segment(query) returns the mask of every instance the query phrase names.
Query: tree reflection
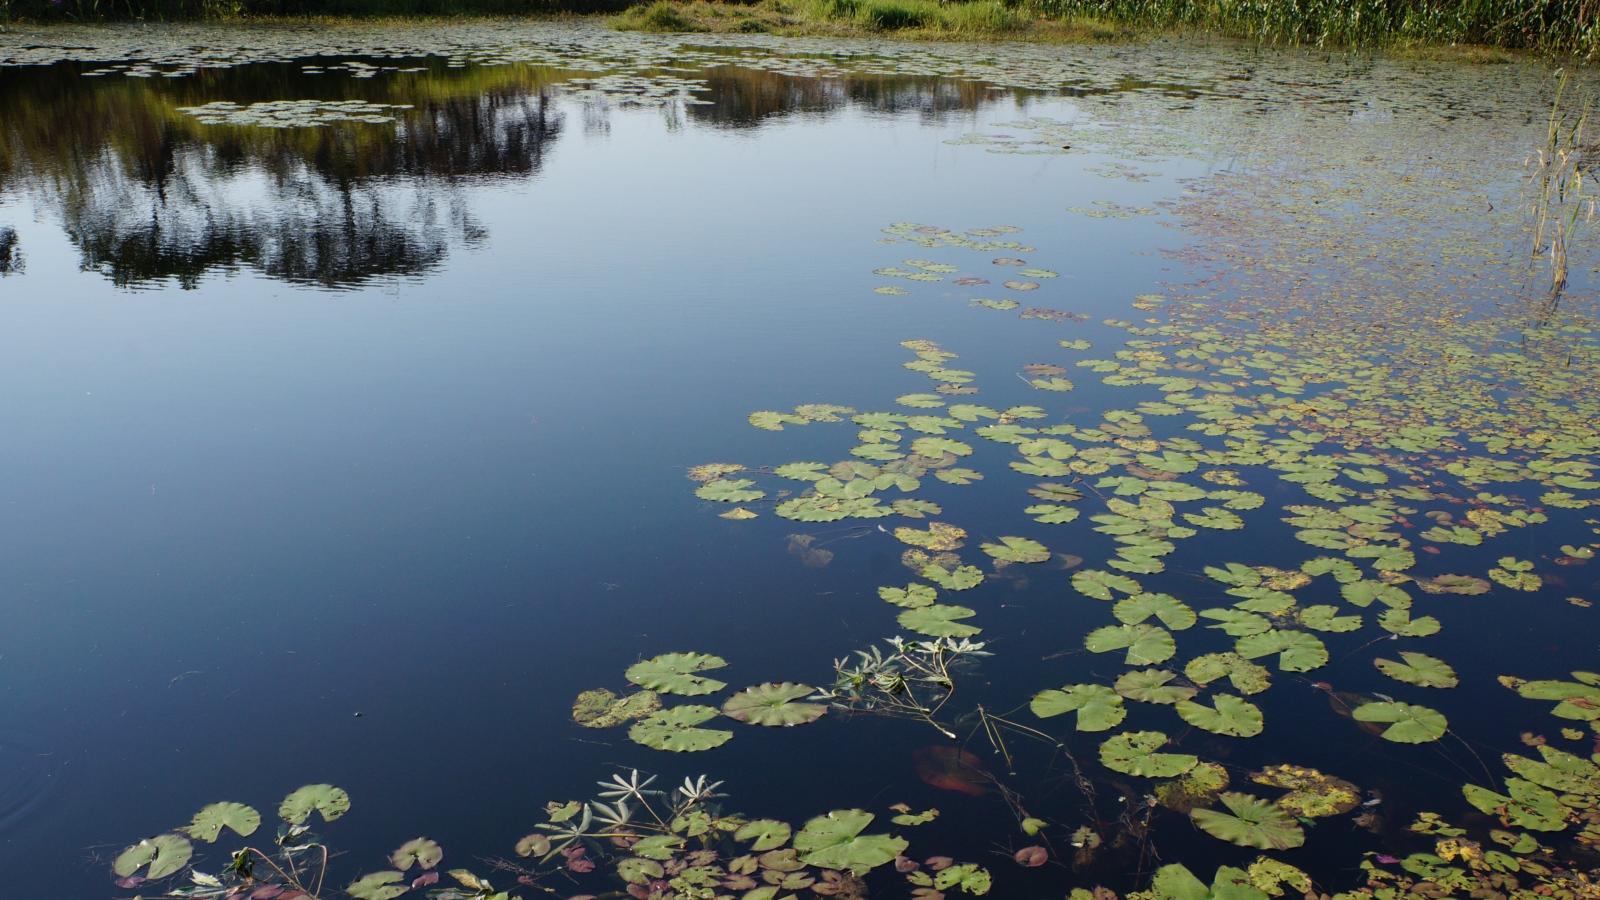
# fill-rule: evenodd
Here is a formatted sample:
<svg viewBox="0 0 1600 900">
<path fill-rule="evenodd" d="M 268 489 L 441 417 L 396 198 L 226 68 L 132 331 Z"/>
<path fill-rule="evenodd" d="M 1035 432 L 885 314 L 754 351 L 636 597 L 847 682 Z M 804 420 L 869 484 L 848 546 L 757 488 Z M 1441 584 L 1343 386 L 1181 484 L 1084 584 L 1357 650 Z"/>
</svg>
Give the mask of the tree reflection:
<svg viewBox="0 0 1600 900">
<path fill-rule="evenodd" d="M 348 288 L 387 276 L 420 276 L 441 265 L 453 248 L 482 240 L 463 188 L 485 179 L 535 177 L 563 128 L 556 86 L 578 73 L 539 67 L 509 65 L 454 68 L 434 59 L 373 78 L 351 78 L 342 72 L 312 75 L 296 64 L 260 64 L 202 71 L 183 79 L 88 77 L 74 64 L 7 70 L 0 84 L 0 188 L 28 191 L 38 206 L 58 212 L 85 269 L 103 272 L 119 286 L 136 287 L 172 280 L 193 288 L 208 272 L 248 269 L 293 282 Z M 915 111 L 932 121 L 972 111 L 1003 95 L 974 82 L 918 76 L 796 77 L 739 65 L 707 69 L 706 103 L 670 108 L 677 121 L 721 128 L 750 128 L 792 115 L 826 115 L 849 105 L 887 114 Z M 223 99 L 239 104 L 285 99 L 346 100 L 409 105 L 396 125 L 349 122 L 323 127 L 272 128 L 202 124 L 181 109 Z M 581 113 L 584 130 L 608 129 L 609 103 L 588 102 Z M 14 238 L 0 233 L 0 265 L 21 269 Z"/>
<path fill-rule="evenodd" d="M 11 72 L 0 92 L 0 185 L 23 188 L 59 214 L 85 269 L 104 272 L 119 286 L 140 286 L 167 279 L 192 288 L 207 271 L 251 268 L 277 278 L 326 286 L 356 286 L 376 277 L 420 275 L 438 266 L 454 247 L 482 239 L 461 189 L 477 179 L 533 176 L 563 124 L 548 87 L 553 73 L 510 67 L 466 71 L 442 69 L 378 79 L 312 78 L 284 65 L 205 73 L 173 84 L 133 79 L 89 80 L 63 65 L 47 71 Z M 242 104 L 287 96 L 413 104 L 398 125 L 353 123 L 336 127 L 278 129 L 202 125 L 178 109 L 224 96 Z"/>
</svg>

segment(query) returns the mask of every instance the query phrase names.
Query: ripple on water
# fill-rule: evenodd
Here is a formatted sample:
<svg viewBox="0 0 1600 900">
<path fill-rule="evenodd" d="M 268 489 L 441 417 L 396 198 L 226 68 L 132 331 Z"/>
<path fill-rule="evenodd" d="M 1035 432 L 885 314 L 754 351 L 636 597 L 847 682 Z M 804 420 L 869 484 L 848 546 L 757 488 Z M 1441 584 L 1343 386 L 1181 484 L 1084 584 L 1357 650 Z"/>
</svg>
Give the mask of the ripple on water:
<svg viewBox="0 0 1600 900">
<path fill-rule="evenodd" d="M 57 778 L 58 757 L 36 741 L 24 735 L 0 733 L 0 834 L 5 834 L 27 826 L 55 789 Z"/>
</svg>

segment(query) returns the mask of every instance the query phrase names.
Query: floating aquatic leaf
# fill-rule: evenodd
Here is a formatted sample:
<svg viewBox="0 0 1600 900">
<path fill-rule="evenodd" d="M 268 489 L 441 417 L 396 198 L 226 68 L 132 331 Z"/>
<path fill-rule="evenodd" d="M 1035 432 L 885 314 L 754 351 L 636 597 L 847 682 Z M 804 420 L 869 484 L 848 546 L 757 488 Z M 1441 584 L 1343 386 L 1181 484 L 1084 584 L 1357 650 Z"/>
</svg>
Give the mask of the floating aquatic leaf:
<svg viewBox="0 0 1600 900">
<path fill-rule="evenodd" d="M 1146 669 L 1126 672 L 1118 676 L 1115 686 L 1116 693 L 1129 699 L 1156 704 L 1174 704 L 1192 697 L 1199 691 L 1195 686 L 1176 681 L 1178 675 L 1170 671 L 1158 669 Z"/>
<path fill-rule="evenodd" d="M 1276 654 L 1279 668 L 1284 671 L 1295 672 L 1310 671 L 1327 663 L 1329 656 L 1325 645 L 1317 637 L 1305 632 L 1278 630 L 1257 633 L 1238 638 L 1236 649 L 1239 655 L 1247 659 L 1253 659 Z"/>
<path fill-rule="evenodd" d="M 652 691 L 641 691 L 620 698 L 609 690 L 601 688 L 584 691 L 577 696 L 572 708 L 572 718 L 577 724 L 592 728 L 609 728 L 646 715 L 660 708 L 659 695 Z"/>
<path fill-rule="evenodd" d="M 1004 536 L 999 539 L 999 543 L 984 543 L 979 546 L 986 554 L 998 560 L 1017 563 L 1037 563 L 1047 561 L 1050 557 L 1048 549 L 1043 545 L 1030 539 L 1012 536 Z"/>
<path fill-rule="evenodd" d="M 1030 708 L 1034 714 L 1042 718 L 1054 717 L 1070 712 L 1076 712 L 1076 728 L 1080 731 L 1105 731 L 1119 724 L 1126 716 L 1123 699 L 1118 693 L 1102 685 L 1092 684 L 1078 684 L 1039 692 L 1031 699 Z"/>
<path fill-rule="evenodd" d="M 964 565 L 949 568 L 937 563 L 929 563 L 920 570 L 919 574 L 943 588 L 956 591 L 966 590 L 975 587 L 984 580 L 983 572 L 974 566 Z"/>
<path fill-rule="evenodd" d="M 1453 668 L 1443 661 L 1423 653 L 1400 650 L 1401 662 L 1380 658 L 1374 660 L 1375 666 L 1385 675 L 1408 684 L 1436 688 L 1450 688 L 1459 685 L 1459 679 Z"/>
<path fill-rule="evenodd" d="M 1318 770 L 1283 764 L 1265 768 L 1252 774 L 1251 779 L 1256 783 L 1284 789 L 1290 792 L 1276 799 L 1277 805 L 1295 817 L 1315 818 L 1337 815 L 1354 810 L 1361 802 L 1360 790 L 1352 783 L 1323 773 Z"/>
<path fill-rule="evenodd" d="M 791 414 L 772 411 L 759 411 L 749 414 L 748 420 L 751 425 L 764 430 L 779 431 L 783 430 L 786 424 L 799 425 L 807 424 L 807 419 Z"/>
<path fill-rule="evenodd" d="M 1505 824 L 1537 831 L 1560 831 L 1566 828 L 1569 814 L 1556 793 L 1522 779 L 1510 778 L 1506 780 L 1507 796 L 1476 785 L 1463 786 L 1463 793 L 1468 802 L 1485 813 L 1499 816 Z"/>
<path fill-rule="evenodd" d="M 702 751 L 720 746 L 732 737 L 732 732 L 728 731 L 695 727 L 716 717 L 719 711 L 711 706 L 685 705 L 660 710 L 640 720 L 629 728 L 629 737 L 635 742 L 654 749 L 676 752 Z"/>
<path fill-rule="evenodd" d="M 815 689 L 808 685 L 786 682 L 782 683 L 766 683 L 737 692 L 722 704 L 722 713 L 728 717 L 754 725 L 773 726 L 791 726 L 813 722 L 825 714 L 828 707 L 817 703 L 798 702 L 814 693 Z"/>
<path fill-rule="evenodd" d="M 1196 766 L 1199 761 L 1193 755 L 1156 752 L 1169 741 L 1164 733 L 1152 731 L 1124 732 L 1101 743 L 1099 753 L 1102 763 L 1108 768 L 1124 774 L 1156 778 L 1170 778 L 1183 774 Z"/>
<path fill-rule="evenodd" d="M 1437 619 L 1427 616 L 1413 618 L 1407 610 L 1399 609 L 1389 609 L 1379 616 L 1378 623 L 1382 628 L 1400 636 L 1411 637 L 1425 637 L 1438 633 L 1441 627 Z"/>
<path fill-rule="evenodd" d="M 1089 633 L 1085 640 L 1085 647 L 1091 651 L 1097 653 L 1126 650 L 1125 661 L 1128 665 L 1141 666 L 1161 663 L 1172 657 L 1176 649 L 1175 642 L 1171 634 L 1162 628 L 1146 624 L 1134 625 L 1104 626 Z"/>
<path fill-rule="evenodd" d="M 327 822 L 332 822 L 344 815 L 350 809 L 350 797 L 344 790 L 328 784 L 310 784 L 297 789 L 284 798 L 279 807 L 279 816 L 291 825 L 300 825 L 305 823 L 314 810 Z"/>
<path fill-rule="evenodd" d="M 968 533 L 960 527 L 941 522 L 930 522 L 926 529 L 918 529 L 905 526 L 898 527 L 893 531 L 896 538 L 909 545 L 932 551 L 946 551 L 960 549 Z"/>
<path fill-rule="evenodd" d="M 231 802 L 209 804 L 195 814 L 190 825 L 185 829 L 190 837 L 210 843 L 216 841 L 223 827 L 227 827 L 241 837 L 247 837 L 254 833 L 260 824 L 261 818 L 258 811 L 246 805 Z"/>
<path fill-rule="evenodd" d="M 1075 572 L 1070 581 L 1075 590 L 1084 595 L 1096 599 L 1110 601 L 1114 590 L 1130 595 L 1139 593 L 1142 589 L 1139 582 L 1128 576 L 1091 569 L 1086 569 Z"/>
<path fill-rule="evenodd" d="M 1210 707 L 1188 700 L 1178 703 L 1176 709 L 1182 719 L 1189 724 L 1217 734 L 1235 737 L 1254 737 L 1264 730 L 1263 717 L 1259 708 L 1241 698 L 1226 694 L 1217 694 L 1212 699 L 1214 706 Z"/>
<path fill-rule="evenodd" d="M 120 877 L 127 878 L 145 868 L 144 879 L 151 881 L 163 879 L 181 870 L 187 865 L 193 854 L 193 846 L 187 839 L 175 834 L 163 834 L 140 842 L 127 848 L 117 856 L 112 865 L 113 872 Z"/>
<path fill-rule="evenodd" d="M 694 674 L 699 672 L 725 667 L 726 661 L 720 657 L 704 653 L 689 652 L 664 654 L 634 664 L 625 671 L 625 679 L 649 690 L 665 693 L 693 696 L 711 694 L 727 686 L 724 682 Z"/>
<path fill-rule="evenodd" d="M 1270 687 L 1270 674 L 1266 668 L 1250 661 L 1235 653 L 1213 653 L 1203 655 L 1192 660 L 1185 666 L 1185 676 L 1197 684 L 1204 685 L 1226 676 L 1234 688 L 1244 695 L 1260 693 Z"/>
<path fill-rule="evenodd" d="M 1340 615 L 1338 607 L 1331 605 L 1314 605 L 1300 610 L 1296 618 L 1299 624 L 1313 630 L 1336 633 L 1350 632 L 1360 629 L 1363 623 L 1362 617 L 1358 615 Z"/>
<path fill-rule="evenodd" d="M 404 873 L 397 871 L 384 871 L 367 874 L 347 886 L 346 893 L 358 900 L 391 900 L 408 892 L 410 887 L 404 880 Z"/>
<path fill-rule="evenodd" d="M 1065 524 L 1070 523 L 1078 519 L 1080 514 L 1079 510 L 1073 507 L 1059 504 L 1036 504 L 1025 507 L 1025 512 L 1037 521 L 1046 524 Z"/>
<path fill-rule="evenodd" d="M 794 835 L 793 845 L 804 863 L 826 869 L 847 870 L 860 874 L 892 861 L 909 846 L 905 840 L 887 834 L 861 835 L 874 819 L 873 814 L 857 809 L 834 811 L 807 821 L 799 832 Z"/>
<path fill-rule="evenodd" d="M 937 593 L 931 586 L 916 583 L 911 583 L 904 588 L 900 588 L 888 586 L 879 588 L 879 597 L 892 604 L 905 608 L 917 608 L 931 605 L 936 601 Z"/>
<path fill-rule="evenodd" d="M 1184 630 L 1194 625 L 1197 620 L 1195 612 L 1180 601 L 1168 594 L 1147 592 L 1133 595 L 1118 601 L 1113 608 L 1113 615 L 1124 624 L 1137 624 L 1154 617 L 1171 630 Z"/>
<path fill-rule="evenodd" d="M 1210 888 L 1182 864 L 1170 864 L 1160 868 L 1153 879 L 1150 892 L 1154 900 L 1268 900 L 1268 895 L 1252 885 L 1245 871 L 1226 866 L 1219 867 Z"/>
<path fill-rule="evenodd" d="M 792 832 L 791 827 L 784 822 L 768 819 L 751 820 L 739 828 L 734 835 L 735 839 L 741 841 L 753 841 L 749 849 L 753 852 L 763 852 L 780 847 L 788 841 Z"/>
<path fill-rule="evenodd" d="M 1305 840 L 1304 832 L 1294 819 L 1272 803 L 1251 795 L 1235 792 L 1224 792 L 1219 799 L 1229 812 L 1207 809 L 1196 809 L 1191 814 L 1195 824 L 1213 836 L 1238 845 L 1268 850 L 1282 850 L 1302 846 Z"/>
<path fill-rule="evenodd" d="M 964 624 L 959 621 L 973 617 L 976 611 L 966 607 L 954 605 L 936 604 L 907 610 L 897 615 L 897 620 L 902 627 L 935 637 L 969 637 L 980 632 L 980 628 Z"/>
<path fill-rule="evenodd" d="M 1388 726 L 1380 735 L 1388 740 L 1401 743 L 1427 743 L 1438 739 L 1446 733 L 1448 726 L 1446 718 L 1436 711 L 1422 706 L 1393 701 L 1378 701 L 1361 705 L 1354 710 L 1353 716 L 1357 721 L 1384 724 Z"/>
<path fill-rule="evenodd" d="M 420 837 L 409 841 L 397 848 L 390 856 L 390 861 L 398 870 L 407 871 L 414 864 L 423 869 L 432 869 L 442 861 L 443 849 L 439 844 L 429 839 Z"/>
</svg>

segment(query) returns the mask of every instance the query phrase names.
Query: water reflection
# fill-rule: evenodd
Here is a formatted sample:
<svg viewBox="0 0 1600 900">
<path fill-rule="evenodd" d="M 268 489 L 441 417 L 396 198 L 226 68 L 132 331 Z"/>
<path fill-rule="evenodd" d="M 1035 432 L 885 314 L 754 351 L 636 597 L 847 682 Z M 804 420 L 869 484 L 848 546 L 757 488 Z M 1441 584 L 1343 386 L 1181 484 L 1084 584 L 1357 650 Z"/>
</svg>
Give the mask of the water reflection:
<svg viewBox="0 0 1600 900">
<path fill-rule="evenodd" d="M 149 287 L 168 281 L 193 289 L 207 273 L 245 268 L 293 282 L 349 288 L 383 276 L 422 276 L 441 264 L 453 249 L 483 239 L 462 189 L 484 178 L 534 178 L 564 129 L 559 87 L 578 72 L 528 66 L 452 67 L 436 62 L 372 79 L 307 73 L 301 65 L 268 64 L 199 73 L 179 80 L 84 76 L 88 68 L 66 64 L 10 72 L 0 92 L 0 190 L 29 193 L 37 207 L 54 212 L 78 252 L 81 269 L 101 272 L 121 287 Z M 740 129 L 795 115 L 826 115 L 851 105 L 886 114 L 918 109 L 928 122 L 976 109 L 1002 94 L 975 82 L 925 77 L 806 78 L 727 65 L 707 71 L 705 102 L 663 110 L 674 121 Z M 407 104 L 398 124 L 342 123 L 334 126 L 285 128 L 201 124 L 182 109 L 223 98 L 242 105 L 287 98 Z M 21 271 L 15 231 L 0 231 L 0 272 Z M 586 132 L 608 130 L 609 106 L 586 99 L 581 115 Z"/>
</svg>

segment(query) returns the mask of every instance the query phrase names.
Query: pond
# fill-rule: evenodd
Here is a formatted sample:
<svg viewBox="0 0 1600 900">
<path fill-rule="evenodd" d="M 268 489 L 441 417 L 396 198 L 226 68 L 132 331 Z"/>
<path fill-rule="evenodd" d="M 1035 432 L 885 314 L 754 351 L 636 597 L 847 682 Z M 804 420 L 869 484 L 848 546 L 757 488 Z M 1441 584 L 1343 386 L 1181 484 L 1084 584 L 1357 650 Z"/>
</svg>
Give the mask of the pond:
<svg viewBox="0 0 1600 900">
<path fill-rule="evenodd" d="M 0 752 L 0 857 L 9 896 L 495 896 L 1078 896 L 1255 897 L 1364 890 L 1411 896 L 1591 891 L 1600 840 L 1600 569 L 1600 339 L 1583 115 L 1596 83 L 1529 62 L 1484 67 L 1179 40 L 1095 47 L 617 34 L 587 23 L 59 28 L 0 32 Z"/>
</svg>

